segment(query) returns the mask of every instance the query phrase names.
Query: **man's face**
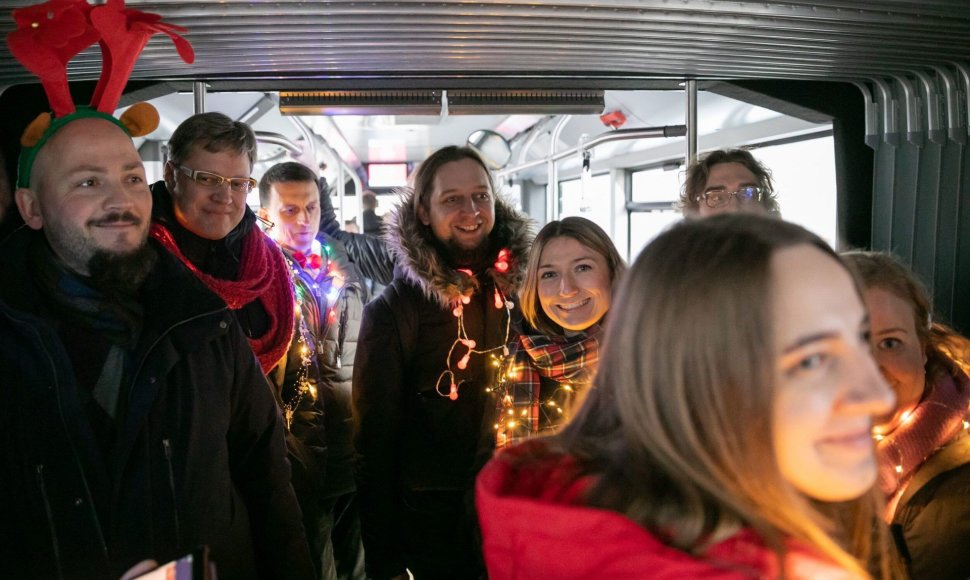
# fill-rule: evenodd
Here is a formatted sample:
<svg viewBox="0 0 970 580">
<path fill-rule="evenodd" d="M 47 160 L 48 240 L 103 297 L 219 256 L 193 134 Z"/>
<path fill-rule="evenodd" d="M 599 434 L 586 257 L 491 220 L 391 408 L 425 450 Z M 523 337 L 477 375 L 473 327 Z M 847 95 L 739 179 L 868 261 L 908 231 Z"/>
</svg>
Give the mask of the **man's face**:
<svg viewBox="0 0 970 580">
<path fill-rule="evenodd" d="M 292 181 L 271 184 L 269 206 L 260 210 L 261 215 L 275 224 L 271 233 L 276 242 L 289 249 L 308 253 L 319 230 L 320 214 L 321 212 L 318 185 L 311 181 Z"/>
<path fill-rule="evenodd" d="M 746 187 L 760 187 L 757 177 L 745 165 L 735 162 L 718 163 L 712 166 L 698 205 L 698 213 L 701 217 L 723 213 L 735 213 L 741 211 L 760 211 L 764 208 L 756 201 L 749 202 L 744 199 L 739 199 L 739 190 Z M 711 197 L 714 201 L 710 204 L 702 198 L 706 195 Z"/>
<path fill-rule="evenodd" d="M 16 194 L 17 205 L 28 226 L 34 229 L 42 229 L 54 251 L 69 268 L 83 275 L 89 275 L 88 261 L 99 251 L 116 256 L 130 255 L 145 246 L 151 213 L 151 196 L 146 180 L 143 164 L 130 139 L 121 128 L 106 120 L 90 118 L 71 122 L 50 139 L 37 156 L 32 172 L 34 177 L 29 188 L 20 188 Z"/>
<path fill-rule="evenodd" d="M 188 175 L 185 171 L 200 171 L 226 178 L 249 178 L 252 170 L 247 154 L 230 151 L 210 152 L 197 145 L 192 147 L 188 156 L 179 163 L 169 162 L 165 168 L 165 183 L 171 193 L 176 217 L 181 225 L 196 235 L 209 240 L 222 240 L 242 221 L 249 191 L 234 189 L 227 181 L 216 185 L 203 185 Z"/>
<path fill-rule="evenodd" d="M 485 170 L 472 159 L 463 159 L 442 165 L 435 176 L 432 191 L 429 196 L 427 207 L 419 206 L 418 216 L 422 223 L 430 226 L 436 238 L 444 244 L 466 251 L 477 249 L 485 243 L 494 225 L 494 197 Z"/>
</svg>

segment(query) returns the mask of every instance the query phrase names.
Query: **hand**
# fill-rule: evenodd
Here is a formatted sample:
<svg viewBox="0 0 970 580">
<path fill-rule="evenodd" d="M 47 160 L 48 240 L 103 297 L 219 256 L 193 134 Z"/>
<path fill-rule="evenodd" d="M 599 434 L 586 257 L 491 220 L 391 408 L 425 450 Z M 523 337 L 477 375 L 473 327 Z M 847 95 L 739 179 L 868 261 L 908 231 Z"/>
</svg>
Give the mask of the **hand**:
<svg viewBox="0 0 970 580">
<path fill-rule="evenodd" d="M 136 564 L 125 572 L 119 580 L 132 580 L 144 574 L 153 570 L 158 567 L 158 563 L 155 560 L 147 559 Z"/>
</svg>

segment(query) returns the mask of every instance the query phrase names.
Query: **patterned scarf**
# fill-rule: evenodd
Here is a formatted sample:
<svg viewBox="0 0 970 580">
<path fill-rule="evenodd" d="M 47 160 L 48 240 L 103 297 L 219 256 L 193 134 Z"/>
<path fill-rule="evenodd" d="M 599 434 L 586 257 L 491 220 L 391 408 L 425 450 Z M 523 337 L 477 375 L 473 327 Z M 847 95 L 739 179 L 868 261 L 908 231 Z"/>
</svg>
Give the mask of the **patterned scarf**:
<svg viewBox="0 0 970 580">
<path fill-rule="evenodd" d="M 198 269 L 179 249 L 171 233 L 162 225 L 156 222 L 151 225 L 150 235 L 164 246 L 226 303 L 230 310 L 237 310 L 258 299 L 269 317 L 269 328 L 263 336 L 249 340 L 252 349 L 258 358 L 263 372 L 268 373 L 280 361 L 287 350 L 293 334 L 294 322 L 294 298 L 286 261 L 277 245 L 261 231 L 256 223 L 244 241 L 238 280 L 224 280 L 207 274 Z"/>
<path fill-rule="evenodd" d="M 512 345 L 506 367 L 502 369 L 500 381 L 496 390 L 501 417 L 497 425 L 496 447 L 504 447 L 518 440 L 538 435 L 540 430 L 552 433 L 568 420 L 576 394 L 586 389 L 591 382 L 599 361 L 599 347 L 602 331 L 601 325 L 597 324 L 586 331 L 571 336 L 522 335 Z M 541 392 L 541 378 L 553 380 L 558 386 L 550 392 Z"/>
<path fill-rule="evenodd" d="M 91 285 L 87 279 L 68 270 L 56 256 L 44 239 L 38 237 L 28 247 L 29 262 L 34 280 L 46 302 L 57 315 L 81 327 L 102 335 L 111 342 L 126 349 L 133 349 L 141 330 L 143 315 L 143 309 L 136 296 L 123 295 L 116 293 L 109 295 Z"/>
<path fill-rule="evenodd" d="M 879 480 L 881 488 L 889 500 L 887 508 L 893 510 L 908 481 L 923 462 L 962 431 L 970 402 L 970 379 L 963 373 L 952 375 L 947 373 L 935 381 L 925 399 L 914 409 L 909 417 L 892 432 L 877 440 L 876 451 L 879 464 Z"/>
</svg>

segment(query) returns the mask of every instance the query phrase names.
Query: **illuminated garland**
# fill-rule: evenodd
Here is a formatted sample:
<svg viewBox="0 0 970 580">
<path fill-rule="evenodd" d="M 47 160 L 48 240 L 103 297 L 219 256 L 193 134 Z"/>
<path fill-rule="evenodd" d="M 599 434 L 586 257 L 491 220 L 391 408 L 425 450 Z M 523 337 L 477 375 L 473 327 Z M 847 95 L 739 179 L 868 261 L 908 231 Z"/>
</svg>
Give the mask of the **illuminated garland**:
<svg viewBox="0 0 970 580">
<path fill-rule="evenodd" d="M 331 258 L 332 248 L 329 244 L 322 244 L 317 240 L 313 240 L 310 253 L 306 256 L 299 252 L 294 252 L 290 261 L 292 282 L 295 299 L 295 311 L 297 320 L 299 351 L 301 358 L 301 366 L 297 373 L 296 396 L 291 402 L 284 401 L 282 411 L 289 431 L 295 411 L 305 396 L 310 396 L 315 402 L 319 395 L 315 384 L 309 380 L 310 366 L 317 354 L 317 345 L 307 336 L 320 340 L 324 337 L 313 337 L 306 323 L 303 313 L 307 300 L 311 300 L 315 310 L 319 309 L 321 299 L 325 299 L 326 309 L 325 319 L 318 316 L 320 324 L 319 334 L 325 335 L 330 326 L 337 318 L 336 305 L 346 278 Z M 307 295 L 305 283 L 300 283 L 304 271 L 313 281 L 310 285 L 313 294 Z M 341 363 L 339 355 L 335 361 L 338 369 Z M 321 290 L 321 283 L 327 286 L 326 293 Z"/>
<path fill-rule="evenodd" d="M 455 303 L 451 313 L 458 319 L 458 326 L 457 337 L 449 349 L 446 358 L 446 368 L 439 376 L 435 384 L 435 389 L 438 394 L 453 401 L 458 400 L 458 390 L 464 381 L 456 381 L 456 376 L 452 368 L 451 361 L 456 349 L 460 346 L 467 349 L 456 365 L 459 370 L 465 370 L 473 354 L 490 355 L 494 366 L 501 367 L 501 361 L 509 355 L 508 343 L 510 339 L 511 317 L 511 311 L 514 307 L 514 303 L 496 287 L 493 293 L 493 304 L 496 309 L 505 309 L 505 335 L 501 345 L 483 350 L 478 350 L 476 341 L 468 337 L 464 323 L 463 313 L 464 305 L 471 303 L 471 293 L 462 296 Z M 511 252 L 506 248 L 499 250 L 497 260 L 493 265 L 496 271 L 504 273 L 510 269 Z M 466 269 L 456 270 L 470 277 L 474 276 L 473 271 Z M 447 380 L 447 393 L 442 390 L 443 383 Z M 501 359 L 494 353 L 502 351 Z M 492 392 L 487 387 L 486 392 Z"/>
</svg>

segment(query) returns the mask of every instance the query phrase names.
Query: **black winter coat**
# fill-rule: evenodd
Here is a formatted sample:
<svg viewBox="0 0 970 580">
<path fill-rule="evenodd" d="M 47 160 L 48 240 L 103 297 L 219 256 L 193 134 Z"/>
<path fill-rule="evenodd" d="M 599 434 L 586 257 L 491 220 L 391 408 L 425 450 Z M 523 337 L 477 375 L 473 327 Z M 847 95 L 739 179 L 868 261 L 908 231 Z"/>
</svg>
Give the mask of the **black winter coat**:
<svg viewBox="0 0 970 580">
<path fill-rule="evenodd" d="M 492 446 L 495 402 L 485 391 L 494 381 L 494 358 L 519 330 L 521 319 L 517 307 L 510 311 L 495 306 L 495 288 L 514 300 L 519 264 L 523 264 L 530 240 L 528 221 L 502 202 L 496 201 L 496 219 L 491 238 L 496 254 L 499 248 L 508 248 L 513 256 L 511 269 L 503 274 L 489 268 L 470 277 L 449 267 L 423 234 L 422 226 L 410 211 L 411 204 L 406 200 L 389 219 L 388 239 L 398 260 L 393 283 L 365 307 L 358 345 L 353 384 L 354 409 L 357 422 L 358 484 L 362 529 L 368 574 L 376 579 L 402 573 L 406 564 L 402 539 L 406 496 L 412 492 L 470 492 L 482 446 Z M 467 290 L 471 301 L 463 305 L 463 324 L 467 337 L 475 341 L 477 350 L 493 349 L 490 354 L 470 356 L 465 370 L 457 366 L 467 349 L 461 346 L 452 350 L 460 325 L 452 310 Z M 455 382 L 460 384 L 457 400 L 448 398 L 450 378 L 443 374 L 450 353 Z M 420 540 L 434 543 L 434 537 Z"/>
<path fill-rule="evenodd" d="M 114 578 L 145 557 L 166 562 L 207 543 L 221 578 L 308 578 L 313 572 L 290 479 L 282 422 L 274 397 L 240 328 L 222 302 L 157 244 L 158 262 L 143 287 L 144 320 L 131 381 L 123 390 L 128 409 L 109 457 L 101 453 L 80 403 L 80 395 L 68 354 L 29 277 L 24 251 L 30 237 L 42 235 L 24 228 L 0 246 L 0 266 L 5 278 L 0 291 L 0 510 L 0 578 Z"/>
</svg>

